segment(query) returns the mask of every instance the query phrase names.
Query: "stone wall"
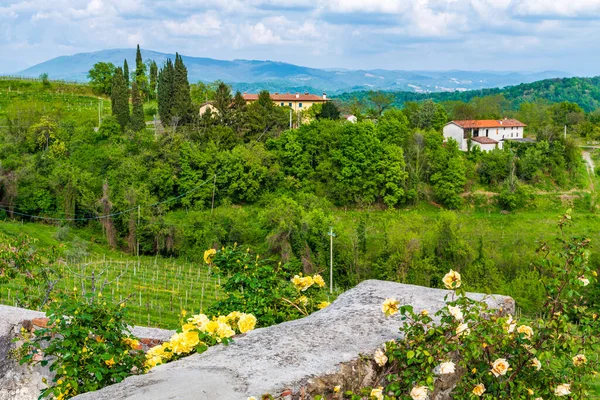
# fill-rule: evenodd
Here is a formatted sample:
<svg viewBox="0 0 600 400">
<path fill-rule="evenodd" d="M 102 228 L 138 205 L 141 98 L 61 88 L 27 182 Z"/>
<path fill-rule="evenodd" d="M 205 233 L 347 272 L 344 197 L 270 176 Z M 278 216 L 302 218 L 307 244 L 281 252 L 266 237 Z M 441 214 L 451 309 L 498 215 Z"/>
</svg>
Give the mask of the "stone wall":
<svg viewBox="0 0 600 400">
<path fill-rule="evenodd" d="M 44 313 L 13 307 L 0 305 L 0 400 L 37 400 L 41 390 L 45 387 L 42 381 L 43 377 L 50 381 L 53 377 L 48 367 L 20 365 L 12 353 L 20 346 L 19 342 L 13 343 L 13 339 L 17 337 L 22 328 L 28 331 L 46 327 L 48 321 Z M 140 339 L 141 348 L 145 350 L 169 339 L 173 332 L 168 330 L 140 327 L 134 327 L 131 332 Z"/>
<path fill-rule="evenodd" d="M 167 399 L 190 400 L 244 400 L 251 396 L 258 398 L 263 394 L 269 393 L 277 399 L 310 399 L 338 384 L 345 390 L 372 383 L 379 373 L 372 363 L 363 361 L 360 355 L 369 355 L 387 341 L 401 337 L 399 315 L 385 318 L 380 306 L 386 298 L 395 297 L 402 304 L 412 304 L 417 312 L 426 308 L 432 315 L 444 305 L 444 297 L 449 291 L 381 281 L 369 280 L 344 293 L 328 307 L 302 319 L 256 330 L 235 338 L 231 345 L 212 347 L 202 354 L 197 354 L 153 369 L 148 374 L 129 377 L 124 381 L 96 392 L 75 396 L 76 400 L 157 400 Z M 514 302 L 510 297 L 469 294 L 473 299 L 484 299 L 493 308 L 500 308 L 509 313 L 514 313 Z"/>
</svg>

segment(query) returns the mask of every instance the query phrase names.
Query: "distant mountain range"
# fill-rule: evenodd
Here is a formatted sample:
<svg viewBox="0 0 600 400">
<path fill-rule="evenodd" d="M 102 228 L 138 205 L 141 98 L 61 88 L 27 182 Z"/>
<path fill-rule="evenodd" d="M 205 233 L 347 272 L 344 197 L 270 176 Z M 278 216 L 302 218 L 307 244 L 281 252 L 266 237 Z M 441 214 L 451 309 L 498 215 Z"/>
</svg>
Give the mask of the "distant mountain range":
<svg viewBox="0 0 600 400">
<path fill-rule="evenodd" d="M 419 93 L 458 91 L 510 86 L 544 79 L 571 76 L 567 73 L 559 71 L 527 72 L 463 71 L 458 70 L 438 71 L 370 70 L 322 69 L 309 68 L 281 62 L 249 60 L 234 60 L 230 61 L 184 56 L 183 60 L 187 67 L 191 84 L 200 81 L 209 82 L 220 80 L 232 85 L 234 89 L 244 92 L 255 92 L 264 89 L 274 92 L 307 92 L 318 93 L 323 91 L 332 94 L 368 90 L 405 91 Z M 115 49 L 57 57 L 16 73 L 21 76 L 34 77 L 47 73 L 51 79 L 71 80 L 83 82 L 87 81 L 87 73 L 96 62 L 111 62 L 116 65 L 121 65 L 126 58 L 132 71 L 135 67 L 135 49 Z M 143 60 L 153 59 L 160 65 L 168 58 L 174 59 L 175 54 L 166 54 L 142 49 Z"/>
</svg>

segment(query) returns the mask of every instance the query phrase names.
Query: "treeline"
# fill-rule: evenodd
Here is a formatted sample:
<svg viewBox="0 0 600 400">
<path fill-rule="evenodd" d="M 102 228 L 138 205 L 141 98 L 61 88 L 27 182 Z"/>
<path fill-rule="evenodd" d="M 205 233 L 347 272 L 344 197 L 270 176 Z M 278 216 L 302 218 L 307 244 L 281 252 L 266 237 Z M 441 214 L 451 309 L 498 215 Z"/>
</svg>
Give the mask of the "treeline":
<svg viewBox="0 0 600 400">
<path fill-rule="evenodd" d="M 438 103 L 453 101 L 470 102 L 473 98 L 501 95 L 509 102 L 512 110 L 517 110 L 522 103 L 550 103 L 567 102 L 576 103 L 587 112 L 594 111 L 600 107 L 600 76 L 589 78 L 583 78 L 579 77 L 550 79 L 501 88 L 495 88 L 476 90 L 448 92 L 426 93 L 402 92 L 386 92 L 391 96 L 393 105 L 401 108 L 406 102 L 430 99 Z M 367 107 L 374 106 L 371 100 L 372 92 L 365 91 L 347 93 L 337 96 L 343 103 L 349 103 L 356 100 Z"/>
</svg>

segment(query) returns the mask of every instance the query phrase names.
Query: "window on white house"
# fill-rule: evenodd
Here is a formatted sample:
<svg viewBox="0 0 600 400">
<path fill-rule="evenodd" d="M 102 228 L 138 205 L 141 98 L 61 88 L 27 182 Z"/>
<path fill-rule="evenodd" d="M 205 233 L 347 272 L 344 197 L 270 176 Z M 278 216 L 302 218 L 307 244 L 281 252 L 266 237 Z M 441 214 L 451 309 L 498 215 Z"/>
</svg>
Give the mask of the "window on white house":
<svg viewBox="0 0 600 400">
<path fill-rule="evenodd" d="M 302 103 L 299 103 L 299 108 L 302 108 Z"/>
<path fill-rule="evenodd" d="M 289 105 L 290 109 L 292 107 L 292 103 L 290 101 Z"/>
<path fill-rule="evenodd" d="M 285 103 L 281 102 L 281 106 L 284 106 L 284 104 Z"/>
<path fill-rule="evenodd" d="M 486 137 L 489 137 L 489 129 L 486 129 Z"/>
</svg>

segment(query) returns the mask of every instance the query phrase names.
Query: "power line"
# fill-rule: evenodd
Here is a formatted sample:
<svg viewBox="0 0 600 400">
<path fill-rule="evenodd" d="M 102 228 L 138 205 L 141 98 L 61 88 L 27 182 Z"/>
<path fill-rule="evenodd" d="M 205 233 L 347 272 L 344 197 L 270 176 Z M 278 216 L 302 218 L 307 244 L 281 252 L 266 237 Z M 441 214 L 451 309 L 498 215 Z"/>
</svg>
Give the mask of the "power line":
<svg viewBox="0 0 600 400">
<path fill-rule="evenodd" d="M 117 216 L 129 213 L 129 212 L 143 208 L 149 208 L 154 207 L 180 199 L 197 190 L 206 184 L 216 179 L 219 174 L 217 173 L 194 188 L 184 193 L 169 199 L 144 206 L 138 205 L 122 211 L 101 216 L 92 217 L 70 218 L 54 218 L 17 212 L 1 206 L 0 209 L 12 214 L 24 217 L 41 220 L 60 222 L 75 221 L 81 221 L 100 220 Z"/>
</svg>

